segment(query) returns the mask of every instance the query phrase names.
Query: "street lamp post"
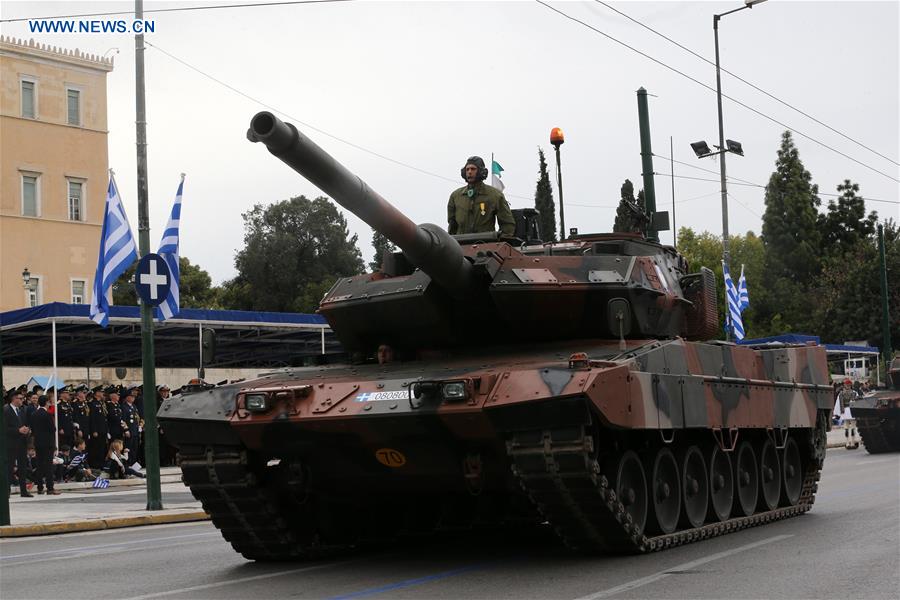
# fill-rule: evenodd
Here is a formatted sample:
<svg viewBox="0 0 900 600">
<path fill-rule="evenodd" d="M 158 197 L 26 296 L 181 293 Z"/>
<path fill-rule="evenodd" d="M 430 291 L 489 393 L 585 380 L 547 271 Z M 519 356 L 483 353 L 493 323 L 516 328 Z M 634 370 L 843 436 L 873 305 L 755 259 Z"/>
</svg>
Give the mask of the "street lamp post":
<svg viewBox="0 0 900 600">
<path fill-rule="evenodd" d="M 717 98 L 718 124 L 718 141 L 717 152 L 711 152 L 705 142 L 698 142 L 691 145 L 698 157 L 703 158 L 719 154 L 723 236 L 723 262 L 726 267 L 730 267 L 728 212 L 726 177 L 726 164 L 725 153 L 730 151 L 740 155 L 744 155 L 740 143 L 725 139 L 723 121 L 721 79 L 718 25 L 721 18 L 728 15 L 764 2 L 766 0 L 745 0 L 744 5 L 740 7 L 724 13 L 713 15 L 713 25 L 715 45 L 716 86 Z M 731 340 L 731 331 L 726 327 L 726 339 Z"/>
</svg>

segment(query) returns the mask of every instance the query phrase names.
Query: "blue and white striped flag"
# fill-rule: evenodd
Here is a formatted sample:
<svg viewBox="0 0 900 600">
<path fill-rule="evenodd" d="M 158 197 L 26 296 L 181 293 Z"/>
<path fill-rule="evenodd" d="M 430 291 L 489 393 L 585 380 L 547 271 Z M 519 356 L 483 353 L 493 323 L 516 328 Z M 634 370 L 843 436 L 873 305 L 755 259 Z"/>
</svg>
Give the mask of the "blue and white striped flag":
<svg viewBox="0 0 900 600">
<path fill-rule="evenodd" d="M 747 285 L 744 273 L 744 266 L 742 263 L 741 273 L 738 284 L 739 304 L 740 311 L 742 312 L 750 306 Z"/>
<path fill-rule="evenodd" d="M 90 318 L 104 328 L 108 325 L 109 302 L 106 295 L 115 281 L 138 257 L 138 252 L 111 169 L 103 223 L 97 269 L 95 275 L 90 310 Z"/>
<path fill-rule="evenodd" d="M 181 178 L 170 217 L 160 243 L 158 253 L 166 262 L 171 275 L 169 283 L 169 294 L 166 300 L 154 309 L 155 317 L 161 322 L 173 317 L 179 313 L 179 289 L 180 281 L 179 258 L 179 230 L 183 185 L 185 174 L 181 174 Z"/>
<path fill-rule="evenodd" d="M 92 488 L 103 489 L 110 487 L 110 480 L 105 478 L 99 478 L 93 481 Z"/>
<path fill-rule="evenodd" d="M 726 300 L 727 315 L 726 320 L 726 327 L 730 326 L 733 336 L 737 342 L 744 339 L 745 335 L 741 314 L 741 301 L 739 292 L 732 279 L 727 265 L 723 262 L 723 273 L 725 282 Z"/>
</svg>

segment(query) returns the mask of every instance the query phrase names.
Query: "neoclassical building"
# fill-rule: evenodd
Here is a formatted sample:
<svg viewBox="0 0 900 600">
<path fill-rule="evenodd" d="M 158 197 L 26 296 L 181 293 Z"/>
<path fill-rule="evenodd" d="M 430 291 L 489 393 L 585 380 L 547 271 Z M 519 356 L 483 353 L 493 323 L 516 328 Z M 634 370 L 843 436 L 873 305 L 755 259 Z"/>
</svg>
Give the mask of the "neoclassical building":
<svg viewBox="0 0 900 600">
<path fill-rule="evenodd" d="M 2 36 L 0 40 L 0 312 L 51 302 L 88 303 L 98 252 L 108 178 L 107 113 L 107 75 L 113 68 L 112 60 L 80 52 Z M 31 286 L 25 287 L 22 275 L 26 268 L 31 274 Z"/>
</svg>

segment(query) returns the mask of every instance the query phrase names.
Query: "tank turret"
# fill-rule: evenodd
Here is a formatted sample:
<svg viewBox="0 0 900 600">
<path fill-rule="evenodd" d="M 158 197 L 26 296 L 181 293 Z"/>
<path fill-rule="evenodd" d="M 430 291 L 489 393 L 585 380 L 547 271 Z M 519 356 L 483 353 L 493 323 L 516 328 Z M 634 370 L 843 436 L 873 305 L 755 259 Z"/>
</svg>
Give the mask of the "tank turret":
<svg viewBox="0 0 900 600">
<path fill-rule="evenodd" d="M 250 141 L 265 143 L 269 151 L 398 246 L 402 251 L 387 257 L 381 272 L 339 279 L 322 300 L 319 309 L 347 350 L 371 355 L 383 343 L 403 352 L 441 349 L 473 343 L 501 343 L 573 339 L 710 338 L 718 331 L 714 276 L 707 268 L 690 275 L 686 261 L 674 249 L 634 233 L 577 235 L 562 242 L 549 244 L 515 241 L 488 234 L 453 237 L 436 224 L 417 225 L 297 129 L 266 111 L 253 116 L 248 134 Z"/>
</svg>

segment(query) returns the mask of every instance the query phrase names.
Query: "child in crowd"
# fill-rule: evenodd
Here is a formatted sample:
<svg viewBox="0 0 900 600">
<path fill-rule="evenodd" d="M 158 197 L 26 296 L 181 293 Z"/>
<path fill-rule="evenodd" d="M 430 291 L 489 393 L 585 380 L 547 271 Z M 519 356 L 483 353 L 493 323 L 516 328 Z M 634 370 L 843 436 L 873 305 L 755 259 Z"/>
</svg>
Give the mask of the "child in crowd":
<svg viewBox="0 0 900 600">
<path fill-rule="evenodd" d="M 66 467 L 64 475 L 64 481 L 74 480 L 79 482 L 84 481 L 91 481 L 97 478 L 92 472 L 88 465 L 87 458 L 86 445 L 84 439 L 77 439 L 70 459 Z"/>
<path fill-rule="evenodd" d="M 128 464 L 128 450 L 123 450 L 124 446 L 122 439 L 115 439 L 111 441 L 103 471 L 107 474 L 109 479 L 123 479 L 131 477 L 137 477 L 144 478 L 145 475 Z"/>
</svg>

